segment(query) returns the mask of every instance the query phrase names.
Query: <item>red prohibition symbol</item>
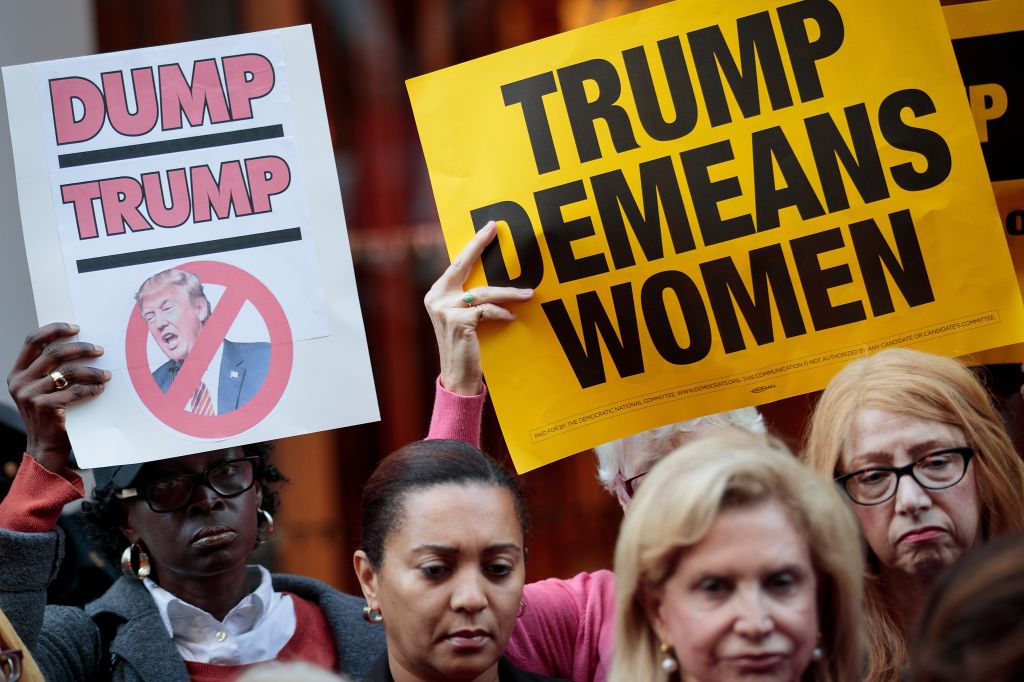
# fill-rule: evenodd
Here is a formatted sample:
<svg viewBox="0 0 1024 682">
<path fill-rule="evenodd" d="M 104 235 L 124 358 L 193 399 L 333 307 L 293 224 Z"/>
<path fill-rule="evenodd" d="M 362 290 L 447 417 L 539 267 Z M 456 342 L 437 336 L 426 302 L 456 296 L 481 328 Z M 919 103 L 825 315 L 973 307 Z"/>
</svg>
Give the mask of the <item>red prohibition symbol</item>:
<svg viewBox="0 0 1024 682">
<path fill-rule="evenodd" d="M 285 312 L 275 296 L 262 282 L 246 271 L 229 264 L 211 261 L 194 261 L 174 266 L 179 270 L 193 273 L 205 284 L 221 286 L 225 290 L 167 392 L 162 391 L 151 373 L 147 354 L 148 326 L 134 306 L 127 327 L 125 351 L 129 377 L 136 392 L 147 409 L 159 420 L 172 429 L 188 436 L 207 439 L 222 439 L 232 437 L 252 428 L 269 415 L 282 396 L 290 378 L 293 362 L 293 339 Z M 271 348 L 270 364 L 265 378 L 257 393 L 245 405 L 225 414 L 205 416 L 192 413 L 186 408 L 192 394 L 246 302 L 250 302 L 262 318 L 269 332 Z"/>
</svg>

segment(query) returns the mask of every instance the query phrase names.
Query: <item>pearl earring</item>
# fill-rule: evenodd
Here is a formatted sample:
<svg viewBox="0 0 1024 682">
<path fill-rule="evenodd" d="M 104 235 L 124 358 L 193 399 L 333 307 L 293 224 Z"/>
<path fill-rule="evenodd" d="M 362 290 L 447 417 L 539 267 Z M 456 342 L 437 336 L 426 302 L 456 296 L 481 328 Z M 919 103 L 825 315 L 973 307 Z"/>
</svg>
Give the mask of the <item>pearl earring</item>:
<svg viewBox="0 0 1024 682">
<path fill-rule="evenodd" d="M 659 651 L 662 656 L 660 663 L 662 670 L 667 674 L 671 674 L 677 672 L 679 669 L 679 665 L 674 655 L 674 652 L 669 644 L 662 642 L 659 647 Z"/>
</svg>

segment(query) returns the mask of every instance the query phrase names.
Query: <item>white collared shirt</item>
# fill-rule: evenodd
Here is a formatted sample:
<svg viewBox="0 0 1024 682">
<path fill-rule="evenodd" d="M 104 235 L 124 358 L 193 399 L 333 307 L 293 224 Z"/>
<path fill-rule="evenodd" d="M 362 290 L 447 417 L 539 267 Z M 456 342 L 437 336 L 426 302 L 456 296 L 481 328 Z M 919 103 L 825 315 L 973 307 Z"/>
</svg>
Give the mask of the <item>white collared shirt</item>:
<svg viewBox="0 0 1024 682">
<path fill-rule="evenodd" d="M 248 571 L 259 571 L 260 582 L 256 590 L 245 597 L 220 621 L 201 609 L 181 600 L 148 578 L 142 581 L 152 596 L 169 635 L 182 657 L 187 661 L 225 665 L 241 665 L 273 660 L 292 637 L 296 628 L 295 608 L 291 596 L 273 590 L 270 573 L 261 566 L 249 566 Z"/>
</svg>

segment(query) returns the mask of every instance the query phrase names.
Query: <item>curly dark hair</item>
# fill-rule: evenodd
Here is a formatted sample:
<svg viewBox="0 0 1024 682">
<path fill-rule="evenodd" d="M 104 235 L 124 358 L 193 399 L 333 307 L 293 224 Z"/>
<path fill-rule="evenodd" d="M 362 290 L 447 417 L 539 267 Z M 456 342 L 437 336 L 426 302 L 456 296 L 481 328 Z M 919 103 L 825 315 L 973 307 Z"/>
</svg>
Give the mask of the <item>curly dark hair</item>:
<svg viewBox="0 0 1024 682">
<path fill-rule="evenodd" d="M 97 549 L 117 567 L 125 547 L 129 547 L 129 542 L 120 530 L 125 517 L 124 502 L 115 496 L 116 489 L 112 484 L 93 490 L 92 499 L 84 501 L 78 517 L 86 533 Z M 274 444 L 267 442 L 260 442 L 241 446 L 245 456 L 259 456 L 259 463 L 255 472 L 255 480 L 260 485 L 262 493 L 261 509 L 275 515 L 280 507 L 279 485 L 288 481 L 284 475 L 270 460 Z"/>
</svg>

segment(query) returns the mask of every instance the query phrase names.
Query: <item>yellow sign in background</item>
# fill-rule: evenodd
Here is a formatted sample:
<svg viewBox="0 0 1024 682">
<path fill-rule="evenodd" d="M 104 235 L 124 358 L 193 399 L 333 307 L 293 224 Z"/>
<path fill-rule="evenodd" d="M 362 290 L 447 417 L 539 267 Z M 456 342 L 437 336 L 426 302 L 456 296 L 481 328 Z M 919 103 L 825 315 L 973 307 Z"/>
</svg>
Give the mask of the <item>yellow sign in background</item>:
<svg viewBox="0 0 1024 682">
<path fill-rule="evenodd" d="M 984 0 L 943 8 L 946 18 L 978 133 L 988 163 L 992 184 L 1006 237 L 1020 285 L 1024 288 L 1024 69 L 1024 0 Z M 1024 343 L 975 353 L 970 359 L 979 363 L 1024 363 Z"/>
<path fill-rule="evenodd" d="M 531 286 L 537 292 L 511 325 L 480 329 L 484 369 L 506 441 L 518 469 L 525 471 L 622 435 L 691 417 L 821 389 L 842 362 L 894 344 L 955 356 L 1024 339 L 1020 296 L 941 8 L 931 0 L 810 0 L 777 3 L 743 0 L 729 3 L 675 2 L 519 47 L 409 81 L 408 86 L 449 251 L 454 255 L 489 218 L 499 221 L 499 235 L 468 284 Z"/>
</svg>

